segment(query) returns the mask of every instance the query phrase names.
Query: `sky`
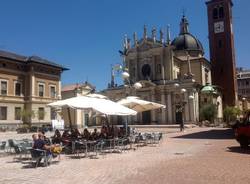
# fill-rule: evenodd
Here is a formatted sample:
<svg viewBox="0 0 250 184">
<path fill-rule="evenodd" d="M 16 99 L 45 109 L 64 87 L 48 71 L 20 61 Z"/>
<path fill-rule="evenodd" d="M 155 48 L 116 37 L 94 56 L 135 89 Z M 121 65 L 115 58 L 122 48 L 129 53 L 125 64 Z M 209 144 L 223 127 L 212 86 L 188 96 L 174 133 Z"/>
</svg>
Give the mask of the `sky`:
<svg viewBox="0 0 250 184">
<path fill-rule="evenodd" d="M 121 63 L 122 59 L 117 51 L 122 49 L 122 43 L 124 35 L 127 34 L 129 38 L 133 38 L 133 32 L 137 32 L 139 38 L 141 38 L 143 31 L 143 26 L 147 25 L 149 35 L 151 35 L 151 28 L 156 27 L 158 32 L 161 27 L 166 32 L 168 23 L 170 25 L 171 35 L 172 39 L 178 36 L 180 20 L 184 11 L 189 21 L 190 27 L 190 32 L 200 40 L 205 50 L 205 57 L 209 59 L 208 31 L 207 24 L 207 13 L 205 0 L 97 0 L 76 0 L 72 1 L 64 0 L 0 0 L 1 4 L 0 19 L 1 24 L 0 29 L 0 50 L 8 51 L 27 56 L 36 55 L 54 62 L 61 64 L 71 70 L 62 73 L 62 81 L 63 85 L 74 83 L 81 83 L 87 81 L 94 85 L 99 90 L 106 88 L 110 78 L 111 64 Z M 236 66 L 250 68 L 250 59 L 249 55 L 250 49 L 250 25 L 249 21 L 250 11 L 250 0 L 233 0 L 234 4 L 233 9 L 233 25 L 235 41 L 236 55 Z"/>
</svg>

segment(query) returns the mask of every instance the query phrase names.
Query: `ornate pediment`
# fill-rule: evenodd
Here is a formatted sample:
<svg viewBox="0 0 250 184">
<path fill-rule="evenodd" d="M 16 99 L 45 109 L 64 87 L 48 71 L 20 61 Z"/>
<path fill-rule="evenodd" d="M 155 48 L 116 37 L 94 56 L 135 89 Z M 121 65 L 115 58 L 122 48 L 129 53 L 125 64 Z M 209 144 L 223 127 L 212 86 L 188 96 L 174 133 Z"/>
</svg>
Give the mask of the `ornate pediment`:
<svg viewBox="0 0 250 184">
<path fill-rule="evenodd" d="M 151 43 L 141 42 L 143 43 L 138 46 L 139 51 L 145 51 L 150 49 L 153 48 Z"/>
</svg>

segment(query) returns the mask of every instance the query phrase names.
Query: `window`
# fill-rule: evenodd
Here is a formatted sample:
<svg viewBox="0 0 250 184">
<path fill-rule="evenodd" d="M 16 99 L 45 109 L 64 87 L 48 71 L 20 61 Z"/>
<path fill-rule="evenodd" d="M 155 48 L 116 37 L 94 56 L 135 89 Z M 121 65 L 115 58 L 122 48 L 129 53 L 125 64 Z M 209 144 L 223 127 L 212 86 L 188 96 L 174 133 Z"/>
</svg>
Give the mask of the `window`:
<svg viewBox="0 0 250 184">
<path fill-rule="evenodd" d="M 7 81 L 1 81 L 1 87 L 0 85 L 1 91 L 1 95 L 7 95 Z"/>
<path fill-rule="evenodd" d="M 21 120 L 21 107 L 15 107 L 15 120 Z"/>
<path fill-rule="evenodd" d="M 213 10 L 213 19 L 218 19 L 218 8 L 216 6 Z"/>
<path fill-rule="evenodd" d="M 246 85 L 249 85 L 249 81 L 246 81 Z"/>
<path fill-rule="evenodd" d="M 87 114 L 84 114 L 85 121 L 85 125 L 89 126 L 89 114 L 85 113 Z"/>
<path fill-rule="evenodd" d="M 145 77 L 143 78 L 149 79 L 151 72 L 151 68 L 149 64 L 144 64 L 142 67 L 142 75 Z"/>
<path fill-rule="evenodd" d="M 223 18 L 224 16 L 224 9 L 225 8 L 221 7 L 219 9 L 219 18 Z"/>
<path fill-rule="evenodd" d="M 15 85 L 15 95 L 17 96 L 21 96 L 21 83 L 20 82 L 16 82 Z"/>
<path fill-rule="evenodd" d="M 56 87 L 54 86 L 50 86 L 50 96 L 51 98 L 55 98 L 56 96 Z"/>
<path fill-rule="evenodd" d="M 0 107 L 0 120 L 7 120 L 7 107 L 1 106 Z"/>
<path fill-rule="evenodd" d="M 39 83 L 38 88 L 39 97 L 43 97 L 44 95 L 44 84 L 40 84 Z"/>
<path fill-rule="evenodd" d="M 41 108 L 38 108 L 38 119 L 40 120 L 44 120 L 45 112 L 45 111 L 43 107 L 39 107 Z"/>
</svg>

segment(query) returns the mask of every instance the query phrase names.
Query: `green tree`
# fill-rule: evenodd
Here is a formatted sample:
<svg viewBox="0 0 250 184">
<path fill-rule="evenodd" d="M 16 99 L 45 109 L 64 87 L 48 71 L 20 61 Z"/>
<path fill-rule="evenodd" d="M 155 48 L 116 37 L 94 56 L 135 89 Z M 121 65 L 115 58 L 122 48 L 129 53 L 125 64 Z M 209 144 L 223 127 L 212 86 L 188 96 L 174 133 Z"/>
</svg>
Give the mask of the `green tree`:
<svg viewBox="0 0 250 184">
<path fill-rule="evenodd" d="M 35 114 L 33 110 L 29 110 L 23 109 L 20 111 L 20 116 L 24 124 L 26 124 L 30 125 L 31 121 L 31 119 L 35 117 Z"/>
<path fill-rule="evenodd" d="M 233 121 L 236 121 L 237 117 L 241 114 L 241 110 L 239 108 L 231 106 L 226 106 L 224 110 L 223 109 L 223 113 L 224 121 L 228 124 Z"/>
<path fill-rule="evenodd" d="M 200 116 L 201 120 L 207 120 L 211 122 L 214 122 L 215 117 L 216 119 L 217 113 L 217 106 L 214 104 L 207 104 L 203 106 L 200 110 Z"/>
</svg>

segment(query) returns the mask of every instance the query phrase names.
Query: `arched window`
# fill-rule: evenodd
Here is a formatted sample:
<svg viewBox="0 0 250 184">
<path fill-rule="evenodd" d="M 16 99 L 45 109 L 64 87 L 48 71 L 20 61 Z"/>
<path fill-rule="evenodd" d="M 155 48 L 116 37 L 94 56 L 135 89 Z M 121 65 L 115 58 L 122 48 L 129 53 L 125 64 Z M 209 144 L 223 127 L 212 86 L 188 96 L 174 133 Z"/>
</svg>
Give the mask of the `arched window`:
<svg viewBox="0 0 250 184">
<path fill-rule="evenodd" d="M 223 18 L 224 16 L 224 9 L 225 8 L 221 7 L 219 9 L 219 18 Z"/>
<path fill-rule="evenodd" d="M 216 6 L 213 10 L 213 19 L 218 19 L 218 8 Z"/>
</svg>

